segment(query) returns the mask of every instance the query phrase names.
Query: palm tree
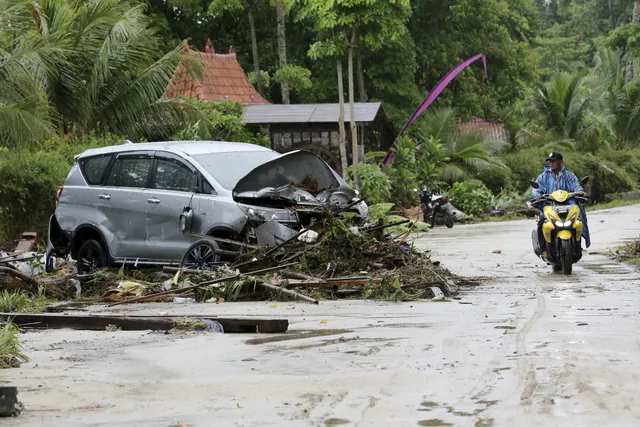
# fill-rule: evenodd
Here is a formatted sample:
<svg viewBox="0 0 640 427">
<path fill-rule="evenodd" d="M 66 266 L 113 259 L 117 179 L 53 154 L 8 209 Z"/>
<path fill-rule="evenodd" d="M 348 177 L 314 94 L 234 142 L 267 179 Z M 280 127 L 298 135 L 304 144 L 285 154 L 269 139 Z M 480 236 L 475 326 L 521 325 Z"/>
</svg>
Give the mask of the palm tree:
<svg viewBox="0 0 640 427">
<path fill-rule="evenodd" d="M 476 175 L 483 172 L 498 169 L 507 169 L 507 167 L 497 155 L 508 148 L 508 143 L 503 141 L 491 140 L 478 133 L 468 132 L 460 133 L 458 127 L 459 119 L 452 108 L 435 108 L 425 114 L 417 123 L 411 135 L 418 138 L 421 142 L 418 156 L 420 165 L 419 177 L 427 185 L 439 184 L 433 180 L 436 176 L 438 181 L 450 184 Z"/>
<path fill-rule="evenodd" d="M 581 136 L 581 132 L 585 130 L 585 121 L 588 110 L 589 100 L 584 93 L 583 89 L 587 80 L 585 76 L 581 74 L 558 73 L 553 75 L 549 83 L 541 83 L 538 87 L 538 95 L 536 103 L 538 109 L 545 119 L 547 128 L 554 133 L 557 138 L 576 140 Z"/>
<path fill-rule="evenodd" d="M 600 110 L 604 113 L 605 121 L 610 124 L 615 138 L 615 142 L 618 147 L 627 147 L 635 145 L 640 141 L 640 88 L 638 84 L 640 76 L 627 83 L 627 77 L 631 70 L 624 59 L 621 53 L 609 50 L 601 50 L 595 58 L 595 72 L 598 98 Z"/>
<path fill-rule="evenodd" d="M 196 59 L 186 55 L 181 46 L 166 54 L 159 51 L 156 31 L 151 27 L 142 3 L 114 0 L 44 0 L 38 3 L 0 0 L 0 11 L 12 6 L 10 13 L 0 13 L 3 20 L 21 28 L 15 32 L 15 39 L 5 43 L 0 53 L 11 66 L 5 66 L 0 62 L 10 88 L 19 88 L 18 84 L 30 80 L 27 87 L 40 89 L 30 96 L 16 90 L 12 92 L 0 91 L 0 105 L 19 106 L 29 102 L 36 107 L 30 122 L 40 121 L 39 132 L 25 131 L 30 125 L 29 121 L 12 120 L 6 115 L 0 115 L 0 125 L 15 143 L 48 135 L 53 125 L 60 133 L 113 132 L 133 138 L 164 136 L 174 131 L 190 111 L 181 100 L 162 98 L 180 62 L 191 72 L 200 73 Z"/>
</svg>

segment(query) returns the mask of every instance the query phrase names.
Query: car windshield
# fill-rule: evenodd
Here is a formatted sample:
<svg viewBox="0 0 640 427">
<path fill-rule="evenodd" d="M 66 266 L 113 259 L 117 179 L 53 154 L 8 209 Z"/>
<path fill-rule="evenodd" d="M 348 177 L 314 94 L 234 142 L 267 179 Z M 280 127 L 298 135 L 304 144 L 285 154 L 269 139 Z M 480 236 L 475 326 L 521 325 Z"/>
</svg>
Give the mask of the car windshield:
<svg viewBox="0 0 640 427">
<path fill-rule="evenodd" d="M 238 181 L 258 166 L 276 158 L 281 155 L 272 151 L 239 151 L 237 152 L 207 153 L 193 156 L 215 180 L 227 190 L 233 190 Z"/>
</svg>

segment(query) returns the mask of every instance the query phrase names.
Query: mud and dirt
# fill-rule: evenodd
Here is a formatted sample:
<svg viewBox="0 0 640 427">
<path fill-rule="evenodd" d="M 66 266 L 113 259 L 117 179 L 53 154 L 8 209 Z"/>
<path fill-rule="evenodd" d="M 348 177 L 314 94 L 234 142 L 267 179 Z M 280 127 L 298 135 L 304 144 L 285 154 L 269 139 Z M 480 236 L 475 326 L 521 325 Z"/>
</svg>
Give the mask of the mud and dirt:
<svg viewBox="0 0 640 427">
<path fill-rule="evenodd" d="M 328 301 L 316 306 L 299 303 L 145 304 L 91 310 L 107 313 L 194 314 L 234 316 L 287 317 L 290 321 L 290 332 L 281 335 L 199 334 L 170 335 L 147 332 L 99 332 L 60 330 L 27 333 L 22 337 L 31 360 L 18 369 L 0 370 L 0 379 L 17 386 L 26 412 L 18 418 L 0 420 L 0 426 L 177 426 L 179 422 L 187 426 L 532 426 L 544 425 L 617 426 L 640 425 L 640 273 L 634 267 L 607 259 L 603 253 L 640 233 L 640 205 L 592 213 L 589 217 L 593 244 L 569 277 L 557 274 L 532 254 L 530 237 L 535 220 L 436 228 L 416 241 L 417 246 L 432 249 L 433 257 L 457 274 L 482 279 L 478 286 L 462 287 L 459 300 L 447 302 L 418 302 Z"/>
</svg>

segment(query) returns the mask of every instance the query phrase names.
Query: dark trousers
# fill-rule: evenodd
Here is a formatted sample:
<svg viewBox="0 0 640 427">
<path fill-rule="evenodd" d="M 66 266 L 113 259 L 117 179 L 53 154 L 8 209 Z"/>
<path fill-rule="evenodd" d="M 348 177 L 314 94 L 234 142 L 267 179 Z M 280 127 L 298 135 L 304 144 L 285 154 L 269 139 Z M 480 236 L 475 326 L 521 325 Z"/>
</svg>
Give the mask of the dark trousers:
<svg viewBox="0 0 640 427">
<path fill-rule="evenodd" d="M 546 219 L 544 215 L 541 214 L 539 218 L 537 226 L 539 247 L 541 251 L 545 251 L 546 249 L 546 242 L 544 238 L 542 227 Z"/>
</svg>

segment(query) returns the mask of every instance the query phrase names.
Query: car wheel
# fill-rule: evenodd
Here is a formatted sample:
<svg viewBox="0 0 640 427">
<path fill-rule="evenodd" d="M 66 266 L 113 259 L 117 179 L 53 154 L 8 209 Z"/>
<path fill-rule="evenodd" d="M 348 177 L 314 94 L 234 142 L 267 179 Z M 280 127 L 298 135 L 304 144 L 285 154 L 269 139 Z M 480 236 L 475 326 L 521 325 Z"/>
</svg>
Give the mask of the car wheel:
<svg viewBox="0 0 640 427">
<path fill-rule="evenodd" d="M 80 275 L 92 273 L 107 266 L 107 255 L 102 245 L 98 242 L 94 240 L 88 240 L 83 242 L 78 251 L 77 258 L 77 270 Z"/>
<path fill-rule="evenodd" d="M 218 268 L 220 259 L 219 255 L 216 252 L 219 248 L 215 241 L 203 240 L 195 243 L 189 248 L 180 263 L 180 267 L 185 269 L 202 270 L 212 271 Z"/>
</svg>

